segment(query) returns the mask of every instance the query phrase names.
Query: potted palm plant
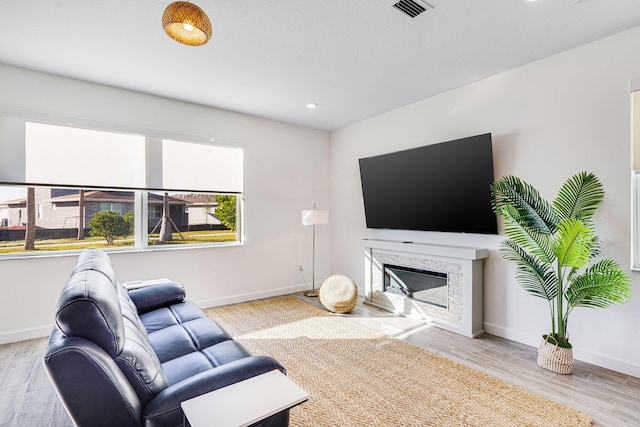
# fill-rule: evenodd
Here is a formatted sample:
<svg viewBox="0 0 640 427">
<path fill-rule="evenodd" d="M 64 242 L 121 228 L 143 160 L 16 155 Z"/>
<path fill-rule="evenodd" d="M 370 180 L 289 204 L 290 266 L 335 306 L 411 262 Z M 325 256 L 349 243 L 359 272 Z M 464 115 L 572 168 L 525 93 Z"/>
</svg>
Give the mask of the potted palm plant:
<svg viewBox="0 0 640 427">
<path fill-rule="evenodd" d="M 538 351 L 538 365 L 555 373 L 570 374 L 573 369 L 573 356 L 567 327 L 569 315 L 577 307 L 603 308 L 627 302 L 631 296 L 631 285 L 628 276 L 615 261 L 608 259 L 595 260 L 599 253 L 599 241 L 594 231 L 593 217 L 604 196 L 602 185 L 593 173 L 582 172 L 571 177 L 562 186 L 555 200 L 551 203 L 542 198 L 535 188 L 518 177 L 505 176 L 491 184 L 494 211 L 504 219 L 504 233 L 508 239 L 501 243 L 500 252 L 504 258 L 516 263 L 516 280 L 529 294 L 548 300 L 551 320 L 551 332 L 544 335 Z"/>
</svg>

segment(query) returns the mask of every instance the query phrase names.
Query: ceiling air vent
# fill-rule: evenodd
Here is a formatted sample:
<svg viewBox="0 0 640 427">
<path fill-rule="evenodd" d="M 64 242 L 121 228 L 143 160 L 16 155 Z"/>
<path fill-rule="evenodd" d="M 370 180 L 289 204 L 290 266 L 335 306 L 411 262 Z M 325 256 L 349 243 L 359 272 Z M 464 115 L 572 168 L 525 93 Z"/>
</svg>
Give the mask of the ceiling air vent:
<svg viewBox="0 0 640 427">
<path fill-rule="evenodd" d="M 424 12 L 429 9 L 433 9 L 434 7 L 423 1 L 413 0 L 400 0 L 392 5 L 393 8 L 401 12 L 410 18 L 414 18 L 420 15 Z"/>
</svg>

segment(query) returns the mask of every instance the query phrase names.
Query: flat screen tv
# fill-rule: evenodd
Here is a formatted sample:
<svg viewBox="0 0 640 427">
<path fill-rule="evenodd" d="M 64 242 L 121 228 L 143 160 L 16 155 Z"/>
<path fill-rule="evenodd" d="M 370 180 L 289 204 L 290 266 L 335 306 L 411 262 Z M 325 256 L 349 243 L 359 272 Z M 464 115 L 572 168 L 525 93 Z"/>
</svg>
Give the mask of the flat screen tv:
<svg viewBox="0 0 640 427">
<path fill-rule="evenodd" d="M 387 154 L 359 159 L 360 171 L 367 227 L 375 229 L 392 229 L 487 234 L 497 234 L 497 218 L 491 208 L 490 185 L 494 179 L 491 133 L 479 135 Z"/>
</svg>

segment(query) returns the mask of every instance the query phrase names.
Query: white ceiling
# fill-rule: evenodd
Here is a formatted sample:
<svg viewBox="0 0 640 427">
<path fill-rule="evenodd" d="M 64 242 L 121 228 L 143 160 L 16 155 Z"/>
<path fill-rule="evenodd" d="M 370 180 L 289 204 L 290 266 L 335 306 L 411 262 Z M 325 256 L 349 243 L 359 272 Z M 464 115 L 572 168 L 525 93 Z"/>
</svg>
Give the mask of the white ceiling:
<svg viewBox="0 0 640 427">
<path fill-rule="evenodd" d="M 0 63 L 8 64 L 207 105 L 324 130 L 332 130 L 603 37 L 640 25 L 640 0 L 428 0 L 435 8 L 412 20 L 391 8 L 392 0 L 192 0 L 209 14 L 214 30 L 211 42 L 201 47 L 186 47 L 166 37 L 161 26 L 161 15 L 171 0 L 0 0 Z M 319 107 L 310 111 L 304 106 L 314 101 Z"/>
</svg>

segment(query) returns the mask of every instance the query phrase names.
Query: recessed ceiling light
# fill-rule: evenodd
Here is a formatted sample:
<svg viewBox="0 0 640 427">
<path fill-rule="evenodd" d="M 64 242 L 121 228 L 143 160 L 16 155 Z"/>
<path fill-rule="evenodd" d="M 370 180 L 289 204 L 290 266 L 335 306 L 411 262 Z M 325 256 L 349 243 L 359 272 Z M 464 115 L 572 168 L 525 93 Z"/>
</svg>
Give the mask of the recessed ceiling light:
<svg viewBox="0 0 640 427">
<path fill-rule="evenodd" d="M 313 109 L 317 108 L 318 104 L 316 103 L 309 103 L 305 106 L 309 109 Z"/>
</svg>

